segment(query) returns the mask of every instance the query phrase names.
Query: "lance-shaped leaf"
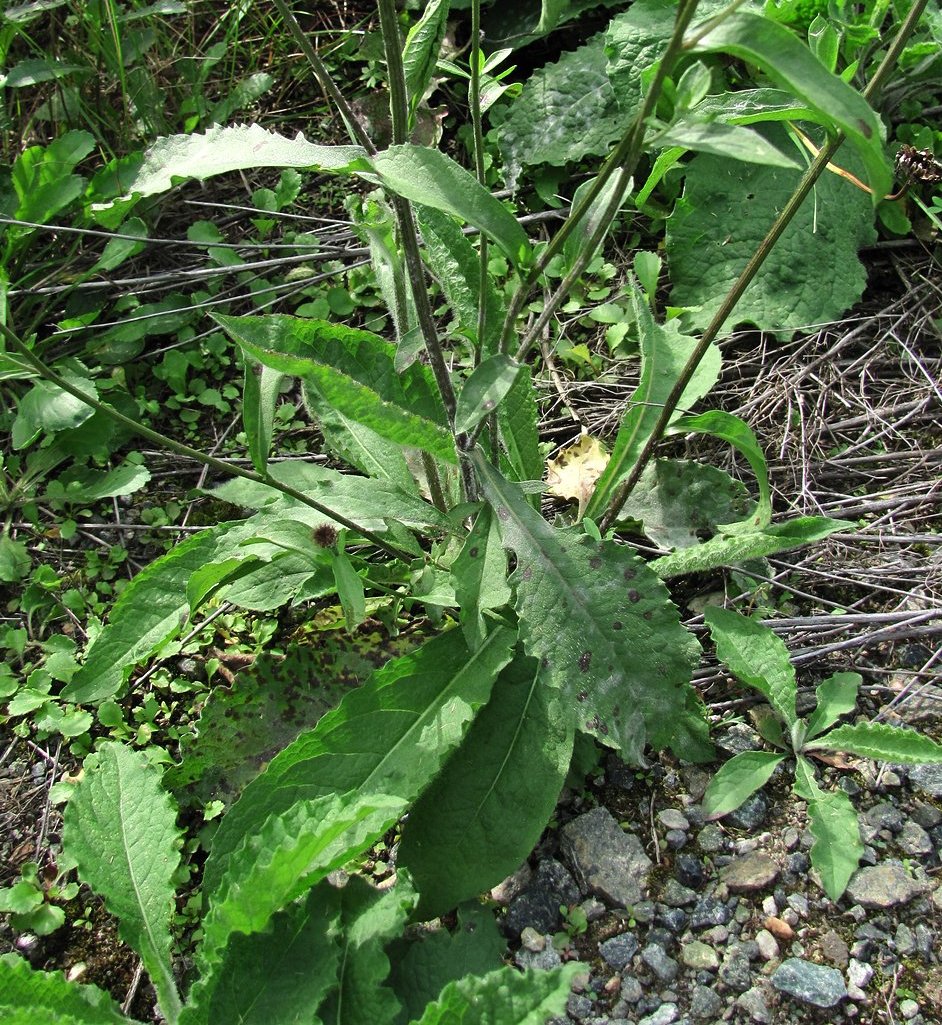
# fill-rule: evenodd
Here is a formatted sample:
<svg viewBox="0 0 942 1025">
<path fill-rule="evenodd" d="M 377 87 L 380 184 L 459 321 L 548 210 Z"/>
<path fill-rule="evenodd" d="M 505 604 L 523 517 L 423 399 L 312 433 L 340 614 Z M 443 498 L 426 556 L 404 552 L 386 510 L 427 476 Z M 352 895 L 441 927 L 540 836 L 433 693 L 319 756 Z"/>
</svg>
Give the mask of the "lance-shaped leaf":
<svg viewBox="0 0 942 1025">
<path fill-rule="evenodd" d="M 536 395 L 529 367 L 523 366 L 517 376 L 515 383 L 498 410 L 498 420 L 501 439 L 507 458 L 507 464 L 502 463 L 502 470 L 513 480 L 520 482 L 542 480 L 544 465 L 539 443 L 538 424 L 540 419 L 537 408 Z M 534 509 L 539 509 L 539 494 L 528 497 Z"/>
<path fill-rule="evenodd" d="M 842 751 L 866 758 L 894 763 L 913 764 L 942 763 L 942 745 L 915 730 L 874 722 L 863 722 L 852 725 L 839 726 L 805 745 L 805 751 L 817 750 Z"/>
<path fill-rule="evenodd" d="M 634 287 L 630 295 L 639 333 L 642 364 L 640 381 L 629 402 L 628 409 L 619 427 L 608 464 L 600 477 L 586 510 L 586 515 L 595 520 L 604 511 L 617 485 L 628 474 L 649 437 L 667 398 L 696 343 L 696 338 L 680 333 L 676 320 L 662 326 L 655 322 L 646 300 Z M 680 415 L 710 390 L 716 381 L 720 370 L 720 356 L 717 347 L 711 347 L 682 396 L 676 416 Z"/>
<path fill-rule="evenodd" d="M 477 516 L 463 547 L 451 566 L 455 597 L 458 602 L 461 626 L 469 649 L 475 651 L 486 638 L 487 630 L 483 615 L 484 610 L 498 610 L 511 601 L 512 593 L 507 581 L 507 560 L 500 541 L 500 537 L 490 506 L 484 506 Z"/>
<path fill-rule="evenodd" d="M 591 537 L 556 531 L 528 505 L 520 489 L 506 481 L 477 450 L 471 455 L 485 495 L 497 514 L 504 546 L 515 554 L 517 567 L 511 582 L 516 587 L 516 607 L 521 623 L 521 639 L 527 652 L 541 660 L 546 683 L 560 689 L 573 726 L 618 749 L 626 760 L 640 762 L 645 741 L 657 748 L 670 744 L 691 712 L 687 702 L 691 672 L 699 654 L 696 641 L 684 628 L 666 590 L 638 556 L 613 542 L 597 543 Z"/>
<path fill-rule="evenodd" d="M 875 205 L 891 187 L 892 177 L 883 149 L 885 132 L 882 122 L 860 93 L 828 70 L 790 30 L 768 18 L 750 12 L 738 11 L 723 18 L 707 33 L 696 38 L 692 48 L 694 52 L 726 52 L 761 67 L 773 82 L 790 91 L 817 111 L 843 132 L 854 145 L 866 167 Z M 691 31 L 698 36 L 698 28 Z"/>
<path fill-rule="evenodd" d="M 816 687 L 817 706 L 807 722 L 806 743 L 834 724 L 841 716 L 850 713 L 856 705 L 859 688 L 862 681 L 860 674 L 852 672 L 834 673 Z"/>
<path fill-rule="evenodd" d="M 410 119 L 414 118 L 415 112 L 424 97 L 425 91 L 435 70 L 446 26 L 450 0 L 430 0 L 418 22 L 410 29 L 405 42 L 402 57 L 409 108 Z"/>
<path fill-rule="evenodd" d="M 452 438 L 444 423 L 429 369 L 416 362 L 398 375 L 393 364 L 394 348 L 373 334 L 320 322 L 278 315 L 267 317 L 232 317 L 217 315 L 215 319 L 252 359 L 275 370 L 311 381 L 324 403 L 397 444 L 415 446 L 454 464 L 457 460 Z"/>
<path fill-rule="evenodd" d="M 656 139 L 659 146 L 680 147 L 731 159 L 772 166 L 792 168 L 800 165 L 796 155 L 788 154 L 779 149 L 756 132 L 743 127 L 695 120 L 693 116 L 673 124 Z"/>
<path fill-rule="evenodd" d="M 64 816 L 63 845 L 77 864 L 80 878 L 102 897 L 109 912 L 118 919 L 121 938 L 139 954 L 156 991 L 161 1011 L 171 1025 L 177 1021 L 181 1007 L 172 970 L 170 925 L 174 909 L 173 876 L 179 862 L 179 831 L 176 826 L 176 812 L 169 797 L 160 787 L 158 770 L 140 753 L 118 743 L 105 743 L 86 763 L 85 777 L 68 803 Z"/>
<path fill-rule="evenodd" d="M 708 819 L 719 818 L 735 810 L 750 796 L 767 782 L 776 768 L 786 757 L 781 754 L 759 751 L 745 751 L 734 756 L 726 761 L 710 782 L 703 797 L 703 812 Z"/>
<path fill-rule="evenodd" d="M 533 970 L 522 973 L 506 966 L 483 977 L 470 976 L 446 986 L 437 1001 L 427 1006 L 422 1016 L 410 1025 L 504 1025 L 544 1025 L 549 1018 L 563 1013 L 575 973 L 585 970 L 585 966 L 575 962 L 549 971 Z"/>
<path fill-rule="evenodd" d="M 574 735 L 570 716 L 562 710 L 560 693 L 542 680 L 538 661 L 519 656 L 500 675 L 488 702 L 471 727 L 464 742 L 410 812 L 399 850 L 398 863 L 408 869 L 421 895 L 419 909 L 422 919 L 440 915 L 491 887 L 516 870 L 535 845 L 554 810 L 570 764 Z"/>
<path fill-rule="evenodd" d="M 13 954 L 0 955 L 0 1022 L 22 1021 L 26 1025 L 35 1025 L 40 1022 L 75 1022 L 81 1025 L 135 1025 L 120 1010 L 109 994 L 92 985 L 81 985 L 67 981 L 63 973 L 35 971 L 25 959 Z"/>
<path fill-rule="evenodd" d="M 795 701 L 797 690 L 795 673 L 785 644 L 771 629 L 741 614 L 714 606 L 706 609 L 704 617 L 716 647 L 717 656 L 739 680 L 762 694 L 789 729 L 797 722 Z"/>
<path fill-rule="evenodd" d="M 411 653 L 390 661 L 359 688 L 347 694 L 338 706 L 274 758 L 265 771 L 246 787 L 241 797 L 220 823 L 204 873 L 204 889 L 212 895 L 238 845 L 260 827 L 271 813 L 288 811 L 296 802 L 354 790 L 392 794 L 412 802 L 436 774 L 447 757 L 461 741 L 473 716 L 487 699 L 498 672 L 510 660 L 514 632 L 497 627 L 478 650 L 472 654 L 465 645 L 460 631 L 454 630 L 433 639 Z"/>
<path fill-rule="evenodd" d="M 246 361 L 243 409 L 243 421 L 253 466 L 258 473 L 264 474 L 267 469 L 267 462 L 273 433 L 275 408 L 280 394 L 280 385 L 285 375 L 271 368 Z"/>
<path fill-rule="evenodd" d="M 844 892 L 864 852 L 856 811 L 845 793 L 839 791 L 825 792 L 818 786 L 811 763 L 799 755 L 797 759 L 794 792 L 807 803 L 811 831 L 815 838 L 810 854 L 812 865 L 819 872 L 824 890 L 832 901 L 837 901 Z"/>
<path fill-rule="evenodd" d="M 599 193 L 586 213 L 566 239 L 563 246 L 563 262 L 566 272 L 573 267 L 577 259 L 583 255 L 591 238 L 603 223 L 607 210 L 617 200 L 616 213 L 625 203 L 633 188 L 633 179 L 622 180 L 620 174 L 616 173 L 610 177 Z M 573 195 L 572 208 L 576 208 L 594 185 L 597 179 L 593 178 L 580 185 Z M 592 256 L 597 252 L 604 239 L 599 239 Z M 605 232 L 610 230 L 615 218 L 611 217 Z"/>
<path fill-rule="evenodd" d="M 483 419 L 495 410 L 512 388 L 521 369 L 521 365 L 503 354 L 495 354 L 477 366 L 465 383 L 458 397 L 455 421 L 455 430 L 461 433 L 470 431 Z"/>
</svg>

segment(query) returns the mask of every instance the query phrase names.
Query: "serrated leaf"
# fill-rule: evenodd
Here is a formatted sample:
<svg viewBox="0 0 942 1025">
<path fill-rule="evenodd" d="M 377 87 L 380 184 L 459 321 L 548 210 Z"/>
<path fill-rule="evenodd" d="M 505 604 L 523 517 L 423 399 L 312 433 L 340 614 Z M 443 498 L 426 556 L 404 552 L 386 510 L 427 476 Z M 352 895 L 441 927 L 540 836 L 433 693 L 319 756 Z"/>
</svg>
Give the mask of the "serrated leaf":
<svg viewBox="0 0 942 1025">
<path fill-rule="evenodd" d="M 805 751 L 818 750 L 841 751 L 867 758 L 895 763 L 912 764 L 942 763 L 942 745 L 915 730 L 874 722 L 864 722 L 851 725 L 840 725 L 822 737 L 805 744 Z"/>
<path fill-rule="evenodd" d="M 760 751 L 746 751 L 738 754 L 726 761 L 710 782 L 703 797 L 703 812 L 707 819 L 717 819 L 735 810 L 750 796 L 767 782 L 776 768 L 786 758 L 782 754 Z"/>
<path fill-rule="evenodd" d="M 518 488 L 508 483 L 476 449 L 471 456 L 485 495 L 496 512 L 504 546 L 514 553 L 518 565 L 510 583 L 516 587 L 516 607 L 521 623 L 521 638 L 526 652 L 541 660 L 547 684 L 560 689 L 573 726 L 618 749 L 626 760 L 640 762 L 645 741 L 658 748 L 668 745 L 689 713 L 686 703 L 690 677 L 699 651 L 694 638 L 685 631 L 666 590 L 637 556 L 619 545 L 552 529 L 528 504 Z"/>
<path fill-rule="evenodd" d="M 458 397 L 455 418 L 455 429 L 460 433 L 469 432 L 482 420 L 496 410 L 513 386 L 522 366 L 504 354 L 494 354 L 479 364 L 465 382 Z"/>
<path fill-rule="evenodd" d="M 892 186 L 892 177 L 883 149 L 885 130 L 881 120 L 860 93 L 828 70 L 790 30 L 767 17 L 744 11 L 737 11 L 726 16 L 705 34 L 698 34 L 692 48 L 693 52 L 720 52 L 729 53 L 761 67 L 771 80 L 805 101 L 845 134 L 855 147 L 866 167 L 873 194 L 873 207 Z"/>
<path fill-rule="evenodd" d="M 689 330 L 705 328 L 798 183 L 800 171 L 730 161 L 704 153 L 687 164 L 684 194 L 668 220 L 666 242 L 672 288 L 670 304 L 687 308 L 682 321 Z M 876 239 L 872 206 L 866 196 L 835 175 L 824 174 L 794 217 L 727 320 L 727 327 L 743 321 L 789 337 L 800 328 L 838 318 L 861 297 L 867 276 L 856 252 Z M 822 290 L 819 267 L 829 267 L 829 287 Z M 726 225 L 725 231 L 715 231 L 717 223 Z"/>
<path fill-rule="evenodd" d="M 699 543 L 704 533 L 716 534 L 720 522 L 731 519 L 742 519 L 748 514 L 752 503 L 744 486 L 723 471 L 709 465 L 690 461 L 659 459 L 648 466 L 619 512 L 619 519 L 635 519 L 641 522 L 645 535 L 663 549 L 686 548 Z"/>
<path fill-rule="evenodd" d="M 457 463 L 453 437 L 443 425 L 443 417 L 429 369 L 416 362 L 400 374 L 394 369 L 394 348 L 376 335 L 340 326 L 281 315 L 262 317 L 233 317 L 218 315 L 213 317 L 252 359 L 279 372 L 304 378 L 314 384 L 317 396 L 329 406 L 397 444 L 416 446 L 451 463 Z"/>
<path fill-rule="evenodd" d="M 717 656 L 740 681 L 752 687 L 765 697 L 789 730 L 797 723 L 796 706 L 797 683 L 786 645 L 771 629 L 752 619 L 727 609 L 711 606 L 704 611 L 704 618 L 716 647 Z"/>
<path fill-rule="evenodd" d="M 832 675 L 818 685 L 816 689 L 817 706 L 808 720 L 805 737 L 806 743 L 831 726 L 842 716 L 851 712 L 855 708 L 862 677 L 856 672 L 841 672 Z"/>
<path fill-rule="evenodd" d="M 280 395 L 280 386 L 285 376 L 274 369 L 246 361 L 243 399 L 243 423 L 253 466 L 258 473 L 265 474 L 273 434 L 275 409 Z"/>
<path fill-rule="evenodd" d="M 402 56 L 410 118 L 414 118 L 415 112 L 423 98 L 435 69 L 445 32 L 449 7 L 449 0 L 430 0 L 420 18 L 410 29 L 405 42 Z"/>
<path fill-rule="evenodd" d="M 796 765 L 795 793 L 807 802 L 811 831 L 815 838 L 810 853 L 812 865 L 820 874 L 823 888 L 831 900 L 836 902 L 844 892 L 864 852 L 857 815 L 847 795 L 841 791 L 825 792 L 820 789 L 814 776 L 813 768 L 807 760 L 799 755 Z"/>
<path fill-rule="evenodd" d="M 49 1021 L 77 1022 L 81 1025 L 131 1025 L 131 1020 L 124 1016 L 109 994 L 92 985 L 82 985 L 67 981 L 63 973 L 35 971 L 25 959 L 11 953 L 0 955 L 0 1022 L 16 1021 L 29 1025 Z"/>
<path fill-rule="evenodd" d="M 358 146 L 326 146 L 310 142 L 300 132 L 291 140 L 254 124 L 223 127 L 215 125 L 201 135 L 193 134 L 174 135 L 160 138 L 146 151 L 143 163 L 127 187 L 127 194 L 153 195 L 171 189 L 175 179 L 193 178 L 201 180 L 226 172 L 264 167 L 289 167 L 318 169 L 324 171 L 347 172 L 370 169 L 366 151 Z"/>
<path fill-rule="evenodd" d="M 851 522 L 834 520 L 824 517 L 799 517 L 781 524 L 772 525 L 759 532 L 716 537 L 702 544 L 677 551 L 652 561 L 649 566 L 660 578 L 665 580 L 695 572 L 703 572 L 726 566 L 736 566 L 755 559 L 802 547 L 822 540 L 834 532 L 851 529 L 856 525 Z"/>
<path fill-rule="evenodd" d="M 543 682 L 537 661 L 520 655 L 499 675 L 489 701 L 476 718 L 464 742 L 410 812 L 399 849 L 398 863 L 408 869 L 420 892 L 419 913 L 425 919 L 443 914 L 465 900 L 475 897 L 515 871 L 535 845 L 554 810 L 570 764 L 574 734 L 570 716 L 562 709 L 560 693 Z"/>
<path fill-rule="evenodd" d="M 639 383 L 630 400 L 613 445 L 610 459 L 587 506 L 586 515 L 596 520 L 603 513 L 617 486 L 630 471 L 651 433 L 666 400 L 696 344 L 696 339 L 681 333 L 676 320 L 662 326 L 654 320 L 647 302 L 636 287 L 631 290 L 632 305 L 638 327 L 642 363 Z M 681 415 L 712 388 L 718 378 L 721 362 L 718 348 L 711 346 L 681 398 L 675 418 Z"/>
<path fill-rule="evenodd" d="M 80 878 L 98 894 L 119 923 L 119 935 L 139 954 L 157 993 L 160 1009 L 170 1023 L 176 1022 L 181 1008 L 171 962 L 171 922 L 174 909 L 173 877 L 179 862 L 180 832 L 176 825 L 176 812 L 168 795 L 160 788 L 159 772 L 143 754 L 118 743 L 105 743 L 93 756 L 94 768 L 87 761 L 84 778 L 71 797 L 64 813 L 63 845 L 77 864 Z"/>
<path fill-rule="evenodd" d="M 456 600 L 458 604 L 461 627 L 469 649 L 474 651 L 484 642 L 487 630 L 482 612 L 499 609 L 511 602 L 512 592 L 507 582 L 507 561 L 500 541 L 500 537 L 490 506 L 485 506 L 478 514 L 463 546 L 451 567 L 451 572 Z"/>
<path fill-rule="evenodd" d="M 585 970 L 585 966 L 575 962 L 547 971 L 532 970 L 522 973 L 506 966 L 483 977 L 469 977 L 447 984 L 437 1001 L 427 1007 L 421 1017 L 411 1025 L 544 1025 L 548 1018 L 563 1013 L 575 973 Z"/>
<path fill-rule="evenodd" d="M 449 631 L 406 655 L 391 661 L 357 689 L 348 693 L 337 707 L 274 758 L 265 771 L 244 789 L 242 796 L 220 823 L 204 873 L 204 889 L 212 895 L 243 837 L 252 835 L 272 812 L 287 812 L 296 802 L 354 790 L 391 793 L 412 802 L 440 768 L 443 761 L 460 742 L 472 718 L 487 698 L 498 672 L 510 659 L 514 633 L 497 627 L 475 653 L 469 652 L 459 631 Z"/>
<path fill-rule="evenodd" d="M 372 158 L 373 168 L 385 187 L 406 199 L 456 216 L 486 233 L 496 242 L 516 267 L 528 261 L 530 253 L 529 239 L 513 214 L 467 171 L 440 150 L 410 144 L 392 146 Z"/>
</svg>

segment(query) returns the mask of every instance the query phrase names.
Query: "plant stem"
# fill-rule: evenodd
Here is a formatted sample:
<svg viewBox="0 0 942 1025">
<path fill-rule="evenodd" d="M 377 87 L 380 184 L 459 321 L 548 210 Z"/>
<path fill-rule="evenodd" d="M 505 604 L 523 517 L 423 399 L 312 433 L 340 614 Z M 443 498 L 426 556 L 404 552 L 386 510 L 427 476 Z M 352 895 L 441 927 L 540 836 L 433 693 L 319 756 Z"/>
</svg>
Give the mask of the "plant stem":
<svg viewBox="0 0 942 1025">
<path fill-rule="evenodd" d="M 649 437 L 629 475 L 613 493 L 606 512 L 599 525 L 603 532 L 610 528 L 623 504 L 634 488 L 652 457 L 688 384 L 704 356 L 746 289 L 845 139 L 839 132 L 831 141 L 824 145 L 804 174 L 794 192 L 728 293 L 701 337 L 670 392 Z M 884 58 L 863 94 L 869 102 L 885 82 L 926 6 L 927 0 L 915 0 Z"/>
<path fill-rule="evenodd" d="M 647 119 L 654 113 L 664 81 L 682 50 L 685 33 L 696 11 L 698 0 L 682 0 L 677 13 L 673 32 L 639 112 L 631 126 L 606 160 L 594 183 L 578 206 L 572 210 L 564 223 L 548 244 L 512 297 L 503 325 L 500 343 L 500 353 L 507 353 L 517 319 L 531 291 L 551 260 L 561 248 L 578 223 L 582 220 L 610 178 L 619 168 L 623 168 L 629 177 L 634 174 L 641 153 Z M 607 231 L 608 223 L 603 219 Z"/>
<path fill-rule="evenodd" d="M 336 522 L 360 535 L 391 556 L 410 562 L 415 556 L 391 545 L 378 535 L 291 486 L 284 484 L 268 474 L 261 474 L 207 454 L 165 436 L 126 416 L 113 407 L 83 392 L 64 379 L 32 352 L 19 337 L 1 323 L 0 334 L 41 377 L 96 410 L 106 415 L 135 433 L 162 447 L 227 475 L 245 479 L 268 486 L 330 518 Z"/>
<path fill-rule="evenodd" d="M 472 123 L 473 153 L 476 177 L 481 186 L 486 186 L 485 177 L 483 129 L 480 101 L 480 70 L 481 60 L 480 37 L 481 33 L 480 20 L 480 0 L 471 0 L 471 35 L 469 100 Z M 488 277 L 488 245 L 486 237 L 482 232 L 480 237 L 479 256 L 479 293 L 478 302 L 476 358 L 480 359 L 485 328 L 486 300 Z"/>
</svg>

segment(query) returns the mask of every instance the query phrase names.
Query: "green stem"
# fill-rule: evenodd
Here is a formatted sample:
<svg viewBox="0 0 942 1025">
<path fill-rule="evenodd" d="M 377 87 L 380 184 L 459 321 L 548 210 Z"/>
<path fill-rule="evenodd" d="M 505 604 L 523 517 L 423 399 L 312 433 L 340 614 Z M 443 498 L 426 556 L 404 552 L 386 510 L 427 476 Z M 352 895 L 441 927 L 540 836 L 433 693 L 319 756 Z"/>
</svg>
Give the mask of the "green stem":
<svg viewBox="0 0 942 1025">
<path fill-rule="evenodd" d="M 796 189 L 721 304 L 678 377 L 636 462 L 628 476 L 613 493 L 606 512 L 599 525 L 602 531 L 609 529 L 649 463 L 689 382 L 707 351 L 743 294 L 844 140 L 843 134 L 839 133 L 824 146 L 803 175 Z M 885 82 L 926 6 L 927 0 L 916 0 L 863 95 L 869 101 L 874 97 Z"/>
<path fill-rule="evenodd" d="M 482 186 L 486 186 L 485 175 L 483 128 L 480 101 L 480 70 L 481 60 L 480 37 L 481 33 L 480 18 L 480 0 L 472 0 L 471 9 L 471 36 L 469 101 L 472 123 L 473 153 L 476 177 Z M 479 260 L 479 290 L 477 320 L 477 334 L 476 357 L 480 359 L 485 329 L 486 311 L 487 307 L 486 300 L 488 277 L 488 246 L 486 236 L 482 233 L 480 237 Z"/>
<path fill-rule="evenodd" d="M 360 535 L 391 556 L 411 563 L 413 555 L 391 545 L 381 537 L 300 491 L 279 481 L 267 474 L 260 474 L 212 456 L 162 435 L 148 427 L 126 416 L 111 406 L 83 392 L 64 379 L 32 352 L 21 339 L 1 323 L 0 333 L 19 355 L 43 378 L 97 411 L 101 412 L 140 436 L 163 448 L 200 463 L 229 476 L 239 477 L 268 486 L 320 513 Z"/>
</svg>

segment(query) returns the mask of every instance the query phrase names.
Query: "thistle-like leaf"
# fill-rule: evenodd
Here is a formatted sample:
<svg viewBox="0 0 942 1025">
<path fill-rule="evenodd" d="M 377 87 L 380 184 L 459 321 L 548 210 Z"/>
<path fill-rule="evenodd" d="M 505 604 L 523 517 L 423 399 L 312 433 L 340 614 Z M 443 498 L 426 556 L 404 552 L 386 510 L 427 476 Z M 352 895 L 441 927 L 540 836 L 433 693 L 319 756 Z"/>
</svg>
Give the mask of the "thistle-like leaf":
<svg viewBox="0 0 942 1025">
<path fill-rule="evenodd" d="M 842 716 L 852 711 L 856 705 L 860 685 L 862 681 L 860 674 L 851 672 L 834 673 L 816 687 L 817 705 L 815 710 L 808 720 L 805 737 L 806 743 L 830 727 Z"/>
<path fill-rule="evenodd" d="M 841 751 L 875 760 L 906 764 L 942 763 L 942 745 L 928 737 L 911 729 L 892 726 L 882 723 L 864 722 L 853 725 L 842 725 L 805 745 L 805 750 L 820 750 Z"/>
</svg>

